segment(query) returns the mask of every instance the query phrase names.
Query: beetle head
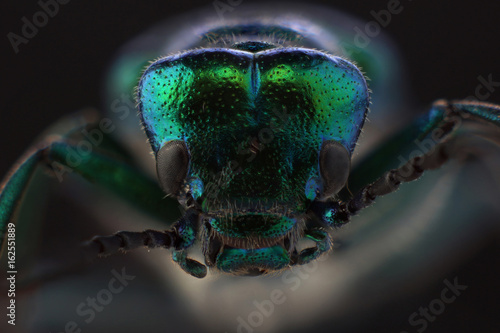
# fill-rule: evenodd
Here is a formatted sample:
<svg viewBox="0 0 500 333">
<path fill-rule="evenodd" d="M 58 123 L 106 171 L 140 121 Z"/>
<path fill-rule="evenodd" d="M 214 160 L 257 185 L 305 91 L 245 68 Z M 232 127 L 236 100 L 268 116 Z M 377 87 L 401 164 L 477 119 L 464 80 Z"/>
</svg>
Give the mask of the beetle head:
<svg viewBox="0 0 500 333">
<path fill-rule="evenodd" d="M 350 158 L 365 118 L 369 102 L 368 91 L 364 77 L 354 65 L 342 59 L 317 51 L 299 48 L 257 47 L 253 45 L 239 44 L 232 49 L 206 49 L 190 51 L 158 60 L 146 70 L 140 81 L 138 98 L 141 118 L 157 160 L 157 168 L 160 184 L 166 193 L 177 198 L 188 197 L 184 202 L 194 203 L 199 207 L 203 241 L 207 264 L 228 272 L 250 274 L 280 269 L 292 263 L 296 244 L 310 222 L 308 206 L 316 200 L 324 201 L 333 197 L 346 183 L 349 172 Z"/>
</svg>

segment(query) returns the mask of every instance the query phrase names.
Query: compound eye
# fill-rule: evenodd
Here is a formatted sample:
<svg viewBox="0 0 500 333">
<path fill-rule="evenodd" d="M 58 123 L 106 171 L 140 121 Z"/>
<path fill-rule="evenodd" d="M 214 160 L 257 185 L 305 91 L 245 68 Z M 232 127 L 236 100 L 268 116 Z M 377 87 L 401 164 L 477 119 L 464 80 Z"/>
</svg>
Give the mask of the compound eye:
<svg viewBox="0 0 500 333">
<path fill-rule="evenodd" d="M 323 188 L 318 200 L 324 200 L 338 193 L 346 184 L 350 170 L 350 155 L 346 148 L 340 143 L 334 140 L 330 140 L 324 142 L 321 148 L 319 159 L 319 168 L 323 184 Z"/>
<path fill-rule="evenodd" d="M 189 165 L 189 153 L 185 142 L 181 140 L 173 140 L 164 144 L 158 152 L 156 157 L 157 173 L 160 186 L 167 195 L 176 197 L 178 195 L 182 185 L 187 176 Z"/>
</svg>

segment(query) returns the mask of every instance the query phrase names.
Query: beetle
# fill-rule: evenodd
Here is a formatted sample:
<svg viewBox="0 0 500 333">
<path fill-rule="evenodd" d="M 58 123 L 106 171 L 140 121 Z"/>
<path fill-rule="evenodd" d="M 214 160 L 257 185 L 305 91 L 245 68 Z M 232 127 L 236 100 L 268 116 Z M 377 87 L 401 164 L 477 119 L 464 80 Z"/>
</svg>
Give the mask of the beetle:
<svg viewBox="0 0 500 333">
<path fill-rule="evenodd" d="M 370 99 L 365 77 L 353 61 L 318 50 L 328 49 L 328 37 L 315 38 L 311 22 L 276 20 L 270 23 L 264 19 L 251 17 L 236 23 L 216 22 L 204 24 L 200 41 L 188 40 L 181 53 L 158 59 L 145 70 L 138 85 L 137 100 L 140 117 L 155 156 L 159 187 L 138 169 L 107 134 L 106 123 L 90 124 L 74 122 L 88 133 L 98 133 L 107 142 L 96 144 L 91 135 L 75 139 L 75 127 L 57 138 L 47 138 L 30 150 L 4 181 L 0 198 L 2 238 L 13 221 L 31 175 L 39 163 L 48 165 L 57 174 L 67 168 L 106 187 L 160 218 L 166 218 L 178 203 L 183 211 L 182 217 L 168 230 L 124 231 L 108 237 L 96 237 L 85 245 L 90 256 L 99 256 L 143 246 L 173 248 L 173 258 L 187 273 L 200 278 L 207 274 L 206 266 L 231 274 L 258 275 L 282 270 L 294 265 L 308 263 L 331 249 L 330 231 L 347 223 L 353 215 L 369 205 L 379 196 L 394 192 L 401 183 L 417 179 L 425 170 L 438 168 L 452 156 L 458 125 L 466 121 L 484 121 L 499 126 L 499 107 L 493 104 L 464 100 L 435 102 L 429 111 L 383 145 L 356 169 L 350 172 L 351 157 L 367 115 Z M 416 139 L 432 141 L 432 149 L 424 155 L 410 158 L 401 166 L 397 157 L 408 154 Z M 205 258 L 205 265 L 188 257 L 187 252 L 199 238 Z M 316 243 L 313 247 L 298 249 L 299 240 L 307 237 Z M 330 52 L 346 51 L 344 45 L 334 45 Z M 382 152 L 387 159 L 382 163 L 378 157 Z M 361 55 L 355 62 L 363 63 Z"/>
<path fill-rule="evenodd" d="M 266 153 L 267 146 L 264 148 L 262 144 L 263 142 L 264 146 L 266 142 L 270 140 L 271 136 L 267 136 L 269 137 L 262 137 L 265 139 L 263 140 L 253 142 L 253 140 L 242 140 L 242 143 L 247 144 L 246 146 L 244 145 L 240 148 L 244 148 L 245 149 L 241 149 L 246 152 L 246 156 L 245 154 L 240 154 L 247 158 L 250 157 L 254 156 L 259 157 L 261 152 Z M 279 131 L 280 129 L 280 125 L 282 125 L 278 121 L 282 119 L 278 116 L 281 115 L 285 115 L 285 120 L 287 119 L 286 116 L 289 111 L 289 108 L 285 108 L 287 109 L 278 110 L 275 114 L 273 109 L 271 112 L 276 115 L 277 119 L 277 121 L 265 125 L 267 126 L 263 128 L 266 129 L 271 129 L 273 137 L 273 140 L 277 138 L 276 137 L 275 130 Z M 181 257 L 179 261 L 183 264 L 185 268 L 189 268 L 190 263 L 196 267 L 194 268 L 200 267 L 196 264 L 191 262 L 186 259 L 186 261 L 183 261 L 182 254 L 178 255 Z M 256 136 L 258 140 L 259 138 L 260 140 L 259 135 L 260 129 L 258 132 L 253 135 L 250 135 L 251 139 Z M 255 273 L 254 268 L 251 269 L 251 270 L 246 273 Z M 255 160 L 251 161 L 248 161 L 248 162 L 250 166 L 251 164 Z M 269 131 L 264 131 L 263 134 L 269 133 Z M 253 153 L 248 153 L 248 149 L 251 152 L 255 152 L 255 154 Z M 319 206 L 323 205 L 319 201 L 318 206 Z M 259 270 L 263 270 L 263 268 L 259 266 Z M 237 142 L 237 146 L 238 148 L 240 142 Z M 230 166 L 234 166 L 234 162 L 233 164 L 229 164 Z M 317 194 L 320 192 L 312 191 Z M 234 171 L 230 167 L 229 170 Z M 314 181 L 309 184 L 314 184 Z M 247 44 L 246 47 L 250 47 Z M 260 273 L 262 271 L 260 271 L 256 273 Z M 268 143 L 272 143 L 273 141 L 272 141 Z M 285 125 L 287 124 L 285 121 Z M 166 200 L 162 201 L 165 202 Z M 89 131 L 90 133 L 90 128 Z M 129 185 L 131 184 L 126 184 Z M 114 239 L 113 237 L 112 240 Z M 231 241 L 233 240 L 228 240 Z"/>
</svg>

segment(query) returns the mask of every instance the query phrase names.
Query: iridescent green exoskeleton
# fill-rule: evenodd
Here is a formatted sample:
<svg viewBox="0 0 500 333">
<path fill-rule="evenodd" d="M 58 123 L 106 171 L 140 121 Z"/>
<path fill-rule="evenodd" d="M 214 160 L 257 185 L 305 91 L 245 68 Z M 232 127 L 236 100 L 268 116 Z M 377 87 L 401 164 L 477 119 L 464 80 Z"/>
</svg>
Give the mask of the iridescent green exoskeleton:
<svg viewBox="0 0 500 333">
<path fill-rule="evenodd" d="M 461 134 L 455 130 L 464 122 L 487 122 L 500 127 L 500 106 L 473 101 L 437 101 L 430 110 L 384 144 L 351 171 L 351 159 L 366 118 L 370 102 L 370 94 L 362 68 L 372 79 L 374 94 L 386 87 L 383 79 L 377 80 L 380 69 L 369 50 L 340 42 L 342 28 L 336 35 L 304 18 L 260 16 L 251 13 L 235 21 L 215 20 L 205 24 L 195 33 L 190 29 L 182 30 L 177 39 L 182 41 L 176 50 L 164 49 L 160 45 L 150 48 L 138 48 L 118 62 L 110 80 L 126 90 L 137 83 L 136 78 L 145 61 L 154 59 L 160 53 L 181 52 L 155 60 L 142 74 L 137 89 L 138 111 L 156 162 L 157 181 L 152 181 L 105 131 L 102 122 L 98 126 L 75 120 L 73 128 L 84 128 L 88 132 L 100 129 L 99 144 L 87 139 L 96 148 L 84 151 L 78 149 L 82 139 L 75 137 L 75 129 L 61 135 L 48 137 L 29 151 L 4 182 L 0 198 L 0 226 L 4 240 L 9 223 L 13 223 L 32 174 L 39 163 L 47 165 L 56 171 L 68 168 L 87 179 L 104 186 L 130 202 L 160 219 L 169 220 L 179 205 L 183 213 L 168 230 L 122 231 L 107 237 L 96 237 L 84 245 L 85 252 L 91 257 L 144 246 L 173 249 L 173 260 L 190 274 L 201 278 L 207 274 L 207 266 L 231 274 L 260 275 L 307 263 L 332 249 L 331 233 L 380 196 L 395 191 L 401 183 L 417 179 L 425 170 L 437 168 L 454 155 L 451 148 Z M 415 139 L 432 139 L 432 149 L 401 164 L 399 156 L 409 156 Z M 204 264 L 189 258 L 189 251 L 199 240 L 206 260 Z M 301 239 L 313 240 L 315 246 L 300 248 Z M 195 37 L 183 38 L 190 31 Z M 135 134 L 123 138 L 130 142 Z"/>
</svg>

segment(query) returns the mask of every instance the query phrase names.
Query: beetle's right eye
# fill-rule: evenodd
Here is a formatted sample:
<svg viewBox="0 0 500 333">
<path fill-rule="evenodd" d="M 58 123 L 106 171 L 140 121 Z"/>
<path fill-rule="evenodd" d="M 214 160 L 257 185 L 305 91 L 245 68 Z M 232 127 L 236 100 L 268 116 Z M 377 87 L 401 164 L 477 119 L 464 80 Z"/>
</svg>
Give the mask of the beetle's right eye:
<svg viewBox="0 0 500 333">
<path fill-rule="evenodd" d="M 180 140 L 173 140 L 164 144 L 158 152 L 156 156 L 157 172 L 160 186 L 167 195 L 177 197 L 185 179 L 186 179 L 189 167 L 189 155 L 187 147 L 184 141 Z"/>
</svg>

